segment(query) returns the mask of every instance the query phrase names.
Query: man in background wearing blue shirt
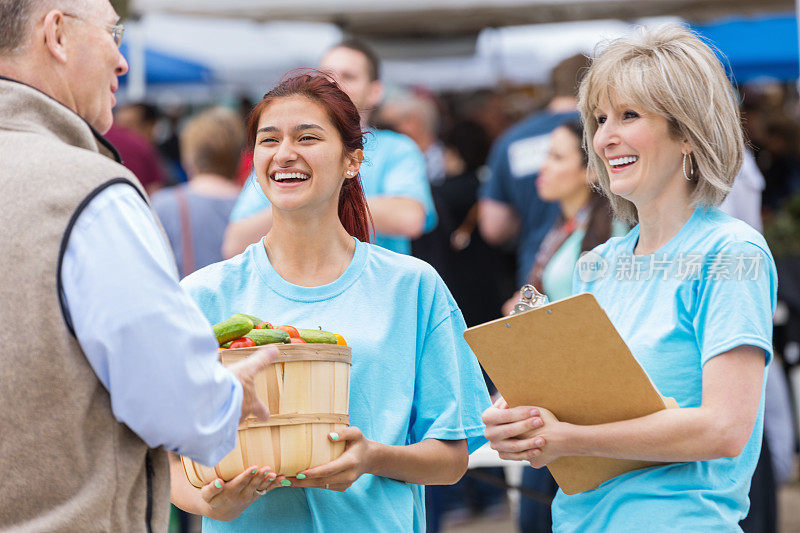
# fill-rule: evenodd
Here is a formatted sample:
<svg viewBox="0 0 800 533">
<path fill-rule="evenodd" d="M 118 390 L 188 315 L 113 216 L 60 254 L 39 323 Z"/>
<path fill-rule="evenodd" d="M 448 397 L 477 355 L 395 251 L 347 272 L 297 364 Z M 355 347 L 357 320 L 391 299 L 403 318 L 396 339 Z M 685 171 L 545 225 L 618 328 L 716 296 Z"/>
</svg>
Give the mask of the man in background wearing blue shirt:
<svg viewBox="0 0 800 533">
<path fill-rule="evenodd" d="M 218 362 L 218 344 L 206 319 L 178 283 L 176 265 L 138 179 L 120 163 L 116 150 L 99 134 L 110 129 L 118 78 L 129 69 L 118 48 L 123 33 L 118 17 L 108 0 L 77 2 L 2 0 L 0 4 L 0 172 L 0 226 L 4 229 L 0 245 L 0 347 L 0 428 L 0 529 L 20 531 L 167 531 L 169 502 L 169 475 L 166 448 L 212 466 L 233 449 L 239 421 L 249 414 L 267 418 L 266 407 L 254 396 L 254 373 L 268 365 L 277 350 L 266 349 L 228 370 Z"/>
<path fill-rule="evenodd" d="M 546 108 L 529 116 L 511 128 L 494 143 L 487 162 L 491 175 L 480 193 L 479 214 L 479 228 L 484 239 L 489 245 L 500 246 L 517 240 L 517 268 L 516 283 L 519 288 L 526 283 L 541 241 L 554 222 L 559 211 L 556 204 L 543 202 L 537 195 L 535 182 L 550 145 L 550 133 L 560 125 L 570 120 L 578 119 L 576 92 L 581 72 L 588 68 L 589 62 L 585 56 L 579 54 L 561 61 L 551 72 L 552 97 Z"/>
<path fill-rule="evenodd" d="M 362 129 L 366 130 L 364 141 L 364 161 L 361 167 L 360 176 L 374 224 L 375 233 L 373 243 L 399 253 L 409 254 L 411 250 L 410 241 L 436 226 L 436 214 L 426 174 L 426 160 L 410 138 L 394 132 L 368 128 L 369 117 L 382 98 L 384 88 L 379 80 L 380 64 L 376 53 L 360 41 L 351 39 L 334 46 L 321 59 L 319 68 L 333 77 L 360 111 Z M 228 227 L 223 245 L 223 256 L 228 257 L 241 253 L 247 246 L 257 241 L 270 230 L 272 219 L 269 203 L 255 177 L 251 174 L 231 215 L 231 223 Z"/>
</svg>

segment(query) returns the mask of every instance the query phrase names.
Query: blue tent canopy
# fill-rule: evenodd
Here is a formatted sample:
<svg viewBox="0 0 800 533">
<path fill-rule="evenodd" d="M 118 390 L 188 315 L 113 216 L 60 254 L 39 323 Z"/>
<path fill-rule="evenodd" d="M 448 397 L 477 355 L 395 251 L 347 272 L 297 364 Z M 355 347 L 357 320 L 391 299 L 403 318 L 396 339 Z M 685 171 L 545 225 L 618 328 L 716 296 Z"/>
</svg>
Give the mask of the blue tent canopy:
<svg viewBox="0 0 800 533">
<path fill-rule="evenodd" d="M 212 81 L 212 73 L 210 68 L 200 63 L 191 61 L 172 55 L 147 48 L 145 52 L 146 84 L 206 83 Z M 129 51 L 127 45 L 123 42 L 120 48 L 124 56 L 129 59 Z M 120 84 L 127 83 L 128 74 L 120 78 Z"/>
<path fill-rule="evenodd" d="M 740 18 L 725 19 L 714 23 L 702 25 L 693 25 L 692 28 L 704 37 L 724 54 L 723 63 L 730 65 L 734 79 L 737 83 L 743 83 L 758 77 L 771 77 L 783 81 L 793 81 L 798 79 L 800 72 L 798 46 L 798 22 L 796 16 L 792 14 L 778 17 Z"/>
</svg>

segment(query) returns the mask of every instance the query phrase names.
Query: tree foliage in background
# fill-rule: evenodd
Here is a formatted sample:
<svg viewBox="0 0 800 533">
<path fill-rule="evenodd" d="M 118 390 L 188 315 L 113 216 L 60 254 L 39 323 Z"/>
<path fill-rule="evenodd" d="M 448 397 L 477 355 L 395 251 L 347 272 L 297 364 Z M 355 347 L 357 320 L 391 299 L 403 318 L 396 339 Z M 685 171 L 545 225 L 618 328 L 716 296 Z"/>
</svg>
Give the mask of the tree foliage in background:
<svg viewBox="0 0 800 533">
<path fill-rule="evenodd" d="M 110 0 L 111 4 L 121 19 L 126 19 L 129 15 L 129 0 Z"/>
<path fill-rule="evenodd" d="M 795 195 L 785 203 L 785 204 L 774 216 L 765 227 L 764 231 L 764 235 L 772 252 L 775 257 L 800 257 L 800 195 Z"/>
</svg>

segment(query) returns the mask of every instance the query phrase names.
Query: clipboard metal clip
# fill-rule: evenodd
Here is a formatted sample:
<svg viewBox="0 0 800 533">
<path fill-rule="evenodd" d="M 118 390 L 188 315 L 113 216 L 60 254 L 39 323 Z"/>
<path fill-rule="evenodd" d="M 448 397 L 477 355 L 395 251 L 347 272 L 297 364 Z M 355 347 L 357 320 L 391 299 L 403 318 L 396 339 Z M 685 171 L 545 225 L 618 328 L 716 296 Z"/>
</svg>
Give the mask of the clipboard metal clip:
<svg viewBox="0 0 800 533">
<path fill-rule="evenodd" d="M 547 296 L 538 292 L 534 286 L 530 284 L 525 284 L 520 291 L 520 299 L 509 314 L 512 315 L 541 307 L 548 304 L 549 300 Z"/>
</svg>

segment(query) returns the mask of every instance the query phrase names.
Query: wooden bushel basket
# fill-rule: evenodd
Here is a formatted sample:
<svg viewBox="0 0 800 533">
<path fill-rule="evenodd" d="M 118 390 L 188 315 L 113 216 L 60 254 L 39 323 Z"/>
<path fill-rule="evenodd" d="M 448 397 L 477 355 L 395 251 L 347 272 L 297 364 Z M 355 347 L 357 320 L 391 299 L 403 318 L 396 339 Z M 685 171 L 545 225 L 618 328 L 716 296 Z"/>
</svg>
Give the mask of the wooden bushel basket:
<svg viewBox="0 0 800 533">
<path fill-rule="evenodd" d="M 265 422 L 248 417 L 239 427 L 235 449 L 212 468 L 201 465 L 185 457 L 181 457 L 185 472 L 191 484 L 198 488 L 219 478 L 228 482 L 252 465 L 271 467 L 273 472 L 287 476 L 294 476 L 300 471 L 329 462 L 343 454 L 345 442 L 331 442 L 328 438 L 329 432 L 340 432 L 349 424 L 348 409 L 351 350 L 345 345 L 309 344 L 277 344 L 279 355 L 275 362 L 256 376 L 256 394 L 268 407 L 271 417 Z M 221 350 L 222 363 L 228 366 L 253 353 L 257 348 Z"/>
</svg>

